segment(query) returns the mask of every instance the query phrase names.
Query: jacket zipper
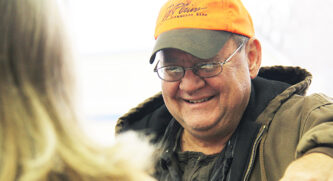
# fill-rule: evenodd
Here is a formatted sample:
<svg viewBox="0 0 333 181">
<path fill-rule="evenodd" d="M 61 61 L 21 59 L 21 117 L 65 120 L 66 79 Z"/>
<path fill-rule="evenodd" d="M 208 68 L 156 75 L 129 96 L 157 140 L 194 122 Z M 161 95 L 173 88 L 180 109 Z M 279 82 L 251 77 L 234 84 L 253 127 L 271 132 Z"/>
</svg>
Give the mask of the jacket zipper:
<svg viewBox="0 0 333 181">
<path fill-rule="evenodd" d="M 247 167 L 245 175 L 243 181 L 247 181 L 249 178 L 251 171 L 253 168 L 254 163 L 257 150 L 258 147 L 263 135 L 266 130 L 267 126 L 265 125 L 263 125 L 260 129 L 258 134 L 255 140 L 254 145 L 252 149 L 249 163 L 248 167 Z"/>
</svg>

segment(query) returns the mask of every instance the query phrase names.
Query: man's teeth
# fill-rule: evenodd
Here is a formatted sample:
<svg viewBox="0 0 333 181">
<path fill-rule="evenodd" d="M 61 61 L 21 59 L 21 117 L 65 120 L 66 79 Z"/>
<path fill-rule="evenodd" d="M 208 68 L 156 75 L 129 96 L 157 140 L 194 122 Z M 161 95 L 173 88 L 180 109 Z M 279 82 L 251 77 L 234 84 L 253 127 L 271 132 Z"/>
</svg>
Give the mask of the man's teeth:
<svg viewBox="0 0 333 181">
<path fill-rule="evenodd" d="M 203 98 L 205 99 L 195 100 L 187 100 L 187 102 L 192 103 L 201 103 L 209 100 L 209 98 Z"/>
</svg>

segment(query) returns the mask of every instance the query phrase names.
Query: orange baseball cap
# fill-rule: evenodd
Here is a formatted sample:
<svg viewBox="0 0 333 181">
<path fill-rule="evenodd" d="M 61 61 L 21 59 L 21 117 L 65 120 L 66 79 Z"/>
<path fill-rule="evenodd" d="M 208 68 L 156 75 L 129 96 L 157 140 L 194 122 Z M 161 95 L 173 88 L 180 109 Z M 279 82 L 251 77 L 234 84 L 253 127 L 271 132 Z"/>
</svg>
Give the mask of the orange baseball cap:
<svg viewBox="0 0 333 181">
<path fill-rule="evenodd" d="M 150 61 L 150 63 L 153 63 L 157 51 L 167 48 L 175 48 L 184 51 L 202 59 L 208 59 L 214 57 L 219 51 L 221 49 L 232 33 L 239 34 L 250 38 L 254 36 L 254 29 L 251 17 L 246 9 L 240 0 L 168 0 L 161 9 L 157 21 L 155 31 L 155 37 L 156 41 Z"/>
</svg>

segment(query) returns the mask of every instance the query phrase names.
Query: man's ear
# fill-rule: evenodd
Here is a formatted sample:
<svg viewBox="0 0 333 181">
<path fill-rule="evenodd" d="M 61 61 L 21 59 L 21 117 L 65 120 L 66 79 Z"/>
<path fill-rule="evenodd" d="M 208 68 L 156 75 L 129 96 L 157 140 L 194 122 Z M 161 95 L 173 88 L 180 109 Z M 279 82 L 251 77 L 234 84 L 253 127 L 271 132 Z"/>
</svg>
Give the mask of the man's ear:
<svg viewBox="0 0 333 181">
<path fill-rule="evenodd" d="M 261 50 L 261 45 L 258 39 L 254 37 L 250 38 L 252 39 L 249 39 L 246 45 L 245 52 L 246 50 L 246 54 L 248 61 L 249 71 L 251 79 L 254 79 L 258 74 L 261 64 L 262 53 Z"/>
</svg>

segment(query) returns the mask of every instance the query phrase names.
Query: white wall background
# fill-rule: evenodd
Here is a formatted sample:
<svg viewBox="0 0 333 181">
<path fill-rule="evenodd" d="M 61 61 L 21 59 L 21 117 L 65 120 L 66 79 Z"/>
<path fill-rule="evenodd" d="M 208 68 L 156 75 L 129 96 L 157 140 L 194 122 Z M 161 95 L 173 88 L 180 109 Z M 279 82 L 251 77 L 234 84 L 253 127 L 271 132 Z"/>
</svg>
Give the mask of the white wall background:
<svg viewBox="0 0 333 181">
<path fill-rule="evenodd" d="M 153 34 L 156 19 L 160 8 L 165 0 L 130 0 L 124 1 L 102 0 L 72 0 L 67 2 L 68 22 L 76 53 L 76 60 L 80 103 L 82 114 L 85 119 L 85 126 L 92 137 L 105 142 L 113 133 L 114 120 L 142 101 L 160 90 L 159 80 L 152 70 L 153 66 L 148 63 L 150 52 L 154 44 Z M 263 65 L 295 65 L 305 67 L 313 73 L 313 85 L 310 92 L 322 92 L 333 96 L 333 87 L 329 80 L 333 78 L 331 71 L 333 64 L 331 53 L 333 39 L 331 35 L 333 31 L 333 5 L 332 0 L 320 0 L 316 1 L 304 0 L 242 0 L 252 15 L 256 30 L 256 36 L 261 40 L 263 48 Z"/>
</svg>

